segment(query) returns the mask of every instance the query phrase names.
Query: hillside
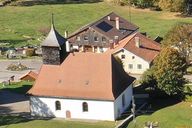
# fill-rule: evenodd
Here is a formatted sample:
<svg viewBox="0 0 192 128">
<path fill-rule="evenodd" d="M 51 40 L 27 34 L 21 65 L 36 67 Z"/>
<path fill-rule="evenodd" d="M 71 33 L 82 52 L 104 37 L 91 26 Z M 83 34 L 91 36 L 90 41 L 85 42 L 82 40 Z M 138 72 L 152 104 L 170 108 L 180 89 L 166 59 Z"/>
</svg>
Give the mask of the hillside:
<svg viewBox="0 0 192 128">
<path fill-rule="evenodd" d="M 4 45 L 5 46 L 18 46 L 30 44 L 39 44 L 49 30 L 50 24 L 51 14 L 54 13 L 55 25 L 58 31 L 62 34 L 64 34 L 64 31 L 67 30 L 71 33 L 82 26 L 99 18 L 113 11 L 125 18 L 129 20 L 129 7 L 122 7 L 116 6 L 103 2 L 96 2 L 90 3 L 84 2 L 86 3 L 80 3 L 76 4 L 72 3 L 68 4 L 45 4 L 47 3 L 41 4 L 42 3 L 29 4 L 32 6 L 8 6 L 0 8 L 0 46 Z M 180 18 L 175 16 L 174 17 L 175 13 L 161 12 L 154 12 L 147 10 L 130 9 L 132 13 L 131 16 L 131 21 L 140 27 L 140 31 L 144 32 L 144 31 L 148 33 L 153 38 L 158 35 L 164 36 L 169 29 L 177 22 L 192 22 L 191 18 Z"/>
</svg>

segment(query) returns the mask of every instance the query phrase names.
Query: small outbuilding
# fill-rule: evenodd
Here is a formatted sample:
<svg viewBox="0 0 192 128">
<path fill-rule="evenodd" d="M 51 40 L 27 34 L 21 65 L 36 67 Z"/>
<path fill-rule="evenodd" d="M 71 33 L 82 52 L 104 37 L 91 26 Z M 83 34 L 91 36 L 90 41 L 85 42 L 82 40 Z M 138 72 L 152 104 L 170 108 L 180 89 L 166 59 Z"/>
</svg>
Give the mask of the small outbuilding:
<svg viewBox="0 0 192 128">
<path fill-rule="evenodd" d="M 29 71 L 29 72 L 25 74 L 21 77 L 20 76 L 20 80 L 31 81 L 35 81 L 37 78 L 38 74 L 37 73 L 33 71 Z"/>
</svg>

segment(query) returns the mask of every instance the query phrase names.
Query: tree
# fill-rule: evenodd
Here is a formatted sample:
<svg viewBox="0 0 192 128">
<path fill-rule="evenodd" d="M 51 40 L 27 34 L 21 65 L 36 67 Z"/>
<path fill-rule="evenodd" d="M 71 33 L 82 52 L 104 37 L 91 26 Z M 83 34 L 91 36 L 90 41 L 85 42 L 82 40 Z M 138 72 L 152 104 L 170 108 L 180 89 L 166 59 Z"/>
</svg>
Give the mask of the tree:
<svg viewBox="0 0 192 128">
<path fill-rule="evenodd" d="M 192 53 L 192 24 L 186 23 L 180 23 L 178 24 L 171 29 L 165 37 L 165 38 L 162 44 L 163 47 L 173 47 L 179 51 L 181 55 L 182 54 L 185 57 L 187 62 L 189 62 L 190 57 Z"/>
<path fill-rule="evenodd" d="M 176 50 L 172 48 L 164 48 L 160 53 L 158 57 L 155 59 L 153 67 L 154 68 L 154 72 L 155 78 L 157 82 L 157 87 L 164 92 L 169 95 L 175 95 L 182 94 L 184 87 L 185 80 L 183 77 L 184 73 L 186 69 L 185 58 Z"/>
<path fill-rule="evenodd" d="M 158 4 L 161 9 L 170 11 L 175 12 L 184 12 L 186 8 L 186 0 L 159 0 L 159 3 Z"/>
<path fill-rule="evenodd" d="M 144 72 L 141 78 L 141 82 L 143 86 L 144 85 L 151 88 L 152 89 L 156 89 L 157 82 L 154 74 L 155 72 L 153 67 L 149 69 Z"/>
</svg>

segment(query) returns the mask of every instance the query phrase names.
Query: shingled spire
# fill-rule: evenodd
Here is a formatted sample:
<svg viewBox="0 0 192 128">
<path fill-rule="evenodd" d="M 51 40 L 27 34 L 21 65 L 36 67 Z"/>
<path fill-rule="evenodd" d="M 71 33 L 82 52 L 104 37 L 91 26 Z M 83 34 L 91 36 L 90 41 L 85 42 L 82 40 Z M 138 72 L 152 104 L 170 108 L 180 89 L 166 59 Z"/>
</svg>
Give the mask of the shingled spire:
<svg viewBox="0 0 192 128">
<path fill-rule="evenodd" d="M 63 60 L 66 55 L 65 53 L 66 53 L 65 47 L 65 43 L 67 40 L 56 31 L 54 23 L 54 18 L 52 13 L 51 22 L 51 29 L 48 35 L 42 43 L 41 46 L 42 44 L 43 63 L 46 64 L 51 64 L 56 65 L 61 64 Z"/>
</svg>

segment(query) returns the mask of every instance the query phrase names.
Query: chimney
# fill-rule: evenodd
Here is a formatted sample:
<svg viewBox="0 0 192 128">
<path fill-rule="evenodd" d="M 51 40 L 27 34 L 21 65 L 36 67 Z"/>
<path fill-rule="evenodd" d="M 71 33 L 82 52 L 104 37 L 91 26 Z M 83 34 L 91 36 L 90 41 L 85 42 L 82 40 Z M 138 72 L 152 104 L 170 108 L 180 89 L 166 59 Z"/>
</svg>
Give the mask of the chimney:
<svg viewBox="0 0 192 128">
<path fill-rule="evenodd" d="M 116 24 L 116 29 L 120 30 L 119 29 L 119 17 L 117 17 L 115 18 Z"/>
<path fill-rule="evenodd" d="M 139 37 L 135 37 L 135 43 L 136 47 L 140 48 L 139 47 L 141 46 L 140 42 L 140 38 Z"/>
<path fill-rule="evenodd" d="M 114 41 L 113 40 L 109 40 L 110 45 L 110 49 L 114 49 Z"/>
<path fill-rule="evenodd" d="M 111 18 L 111 17 L 109 16 L 107 17 L 110 22 Z"/>
<path fill-rule="evenodd" d="M 66 41 L 66 52 L 70 52 L 70 45 L 68 41 Z"/>
<path fill-rule="evenodd" d="M 65 31 L 65 33 L 64 37 L 67 38 L 68 36 L 68 31 Z"/>
</svg>

